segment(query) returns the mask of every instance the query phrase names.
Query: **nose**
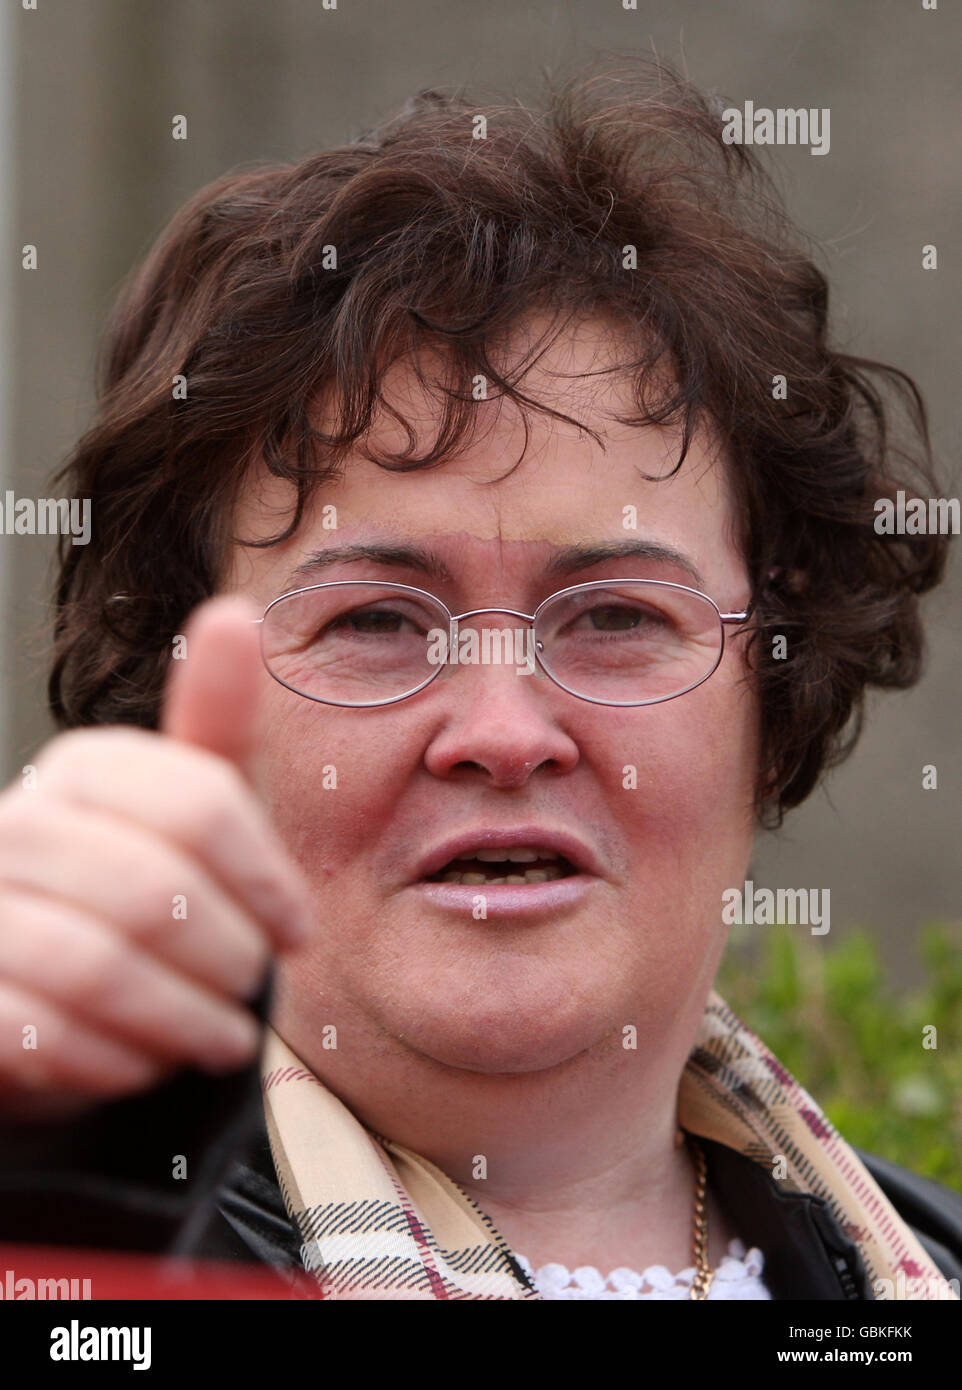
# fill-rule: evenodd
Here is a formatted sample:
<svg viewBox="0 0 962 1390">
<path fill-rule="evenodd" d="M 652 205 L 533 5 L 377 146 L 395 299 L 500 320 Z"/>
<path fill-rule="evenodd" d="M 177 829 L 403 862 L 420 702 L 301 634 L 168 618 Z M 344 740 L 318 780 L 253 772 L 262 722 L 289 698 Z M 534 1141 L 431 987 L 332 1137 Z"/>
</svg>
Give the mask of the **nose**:
<svg viewBox="0 0 962 1390">
<path fill-rule="evenodd" d="M 580 757 L 577 743 L 555 719 L 556 699 L 572 699 L 559 690 L 537 666 L 532 674 L 524 674 L 512 665 L 471 665 L 454 667 L 443 672 L 434 686 L 435 699 L 444 700 L 444 714 L 425 752 L 425 767 L 436 777 L 449 778 L 472 773 L 503 789 L 522 787 L 539 769 L 557 774 L 574 769 Z"/>
</svg>

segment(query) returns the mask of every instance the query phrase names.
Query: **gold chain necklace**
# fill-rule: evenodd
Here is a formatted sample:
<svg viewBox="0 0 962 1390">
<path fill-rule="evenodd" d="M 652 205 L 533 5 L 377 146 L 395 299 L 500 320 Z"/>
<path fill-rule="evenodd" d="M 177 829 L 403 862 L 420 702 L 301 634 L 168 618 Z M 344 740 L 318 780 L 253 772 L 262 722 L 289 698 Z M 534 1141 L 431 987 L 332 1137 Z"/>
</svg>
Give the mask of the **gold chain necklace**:
<svg viewBox="0 0 962 1390">
<path fill-rule="evenodd" d="M 686 1137 L 694 1154 L 697 1168 L 697 1177 L 693 1224 L 693 1256 L 696 1271 L 689 1294 L 689 1300 L 706 1300 L 714 1275 L 709 1265 L 708 1256 L 708 1218 L 705 1198 L 707 1182 L 707 1166 L 704 1152 L 696 1136 L 679 1129 L 676 1143 L 680 1145 Z"/>
</svg>

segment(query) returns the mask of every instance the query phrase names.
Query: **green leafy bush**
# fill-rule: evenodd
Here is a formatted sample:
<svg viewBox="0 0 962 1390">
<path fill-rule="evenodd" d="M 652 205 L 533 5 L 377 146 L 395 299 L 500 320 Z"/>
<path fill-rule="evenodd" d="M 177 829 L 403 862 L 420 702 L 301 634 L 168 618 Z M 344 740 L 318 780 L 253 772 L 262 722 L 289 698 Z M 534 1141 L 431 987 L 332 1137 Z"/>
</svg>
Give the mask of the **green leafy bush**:
<svg viewBox="0 0 962 1390">
<path fill-rule="evenodd" d="M 940 923 L 924 929 L 919 943 L 926 968 L 924 987 L 912 993 L 898 994 L 889 986 L 873 937 L 861 929 L 832 944 L 797 927 L 734 927 L 716 982 L 716 990 L 806 1089 L 846 1141 L 962 1192 L 962 925 Z"/>
</svg>

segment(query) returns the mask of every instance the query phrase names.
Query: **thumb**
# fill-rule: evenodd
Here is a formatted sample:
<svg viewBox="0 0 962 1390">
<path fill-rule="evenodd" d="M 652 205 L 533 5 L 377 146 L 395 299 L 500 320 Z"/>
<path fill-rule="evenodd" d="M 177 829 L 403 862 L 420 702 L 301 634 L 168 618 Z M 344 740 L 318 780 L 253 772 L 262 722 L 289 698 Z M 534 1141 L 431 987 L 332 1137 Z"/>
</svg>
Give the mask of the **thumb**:
<svg viewBox="0 0 962 1390">
<path fill-rule="evenodd" d="M 213 598 L 196 607 L 184 629 L 184 657 L 172 661 L 165 691 L 161 724 L 162 732 L 176 739 L 207 750 L 228 759 L 247 774 L 254 749 L 257 707 L 262 678 L 259 629 L 255 621 L 260 611 L 248 599 L 232 595 Z"/>
</svg>

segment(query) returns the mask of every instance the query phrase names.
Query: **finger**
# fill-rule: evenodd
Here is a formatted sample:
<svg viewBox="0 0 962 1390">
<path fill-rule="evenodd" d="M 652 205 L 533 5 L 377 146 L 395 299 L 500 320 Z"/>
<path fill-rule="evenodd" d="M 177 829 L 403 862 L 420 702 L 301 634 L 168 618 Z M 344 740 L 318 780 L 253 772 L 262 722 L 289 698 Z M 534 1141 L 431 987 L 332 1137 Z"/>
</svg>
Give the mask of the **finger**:
<svg viewBox="0 0 962 1390">
<path fill-rule="evenodd" d="M 184 631 L 184 657 L 172 661 L 164 698 L 161 731 L 180 741 L 207 750 L 227 759 L 246 772 L 254 749 L 256 713 L 262 681 L 258 612 L 250 600 L 234 595 L 217 597 L 200 605 L 191 616 Z"/>
<path fill-rule="evenodd" d="M 260 1028 L 252 1014 L 210 993 L 127 943 L 124 938 L 90 915 L 65 909 L 33 895 L 5 888 L 0 901 L 5 927 L 0 934 L 0 978 L 40 994 L 64 1012 L 113 1039 L 165 1061 L 190 1063 L 213 1070 L 234 1069 L 254 1059 L 260 1042 Z"/>
<path fill-rule="evenodd" d="M 67 1014 L 37 992 L 0 979 L 0 1093 L 16 1101 L 35 1096 L 40 1106 L 44 1096 L 52 1097 L 57 1090 L 94 1100 L 140 1091 L 153 1085 L 163 1073 L 162 1063 L 123 1042 L 103 1036 L 97 1029 Z"/>
<path fill-rule="evenodd" d="M 30 791 L 12 789 L 0 796 L 0 830 L 27 814 L 25 798 L 36 798 L 42 812 L 59 800 L 90 808 L 125 824 L 134 823 L 175 844 L 195 858 L 270 934 L 276 946 L 300 946 L 312 930 L 313 910 L 309 887 L 298 865 L 286 851 L 260 802 L 235 765 L 210 753 L 143 729 L 106 727 L 73 731 L 53 740 L 37 760 L 38 789 Z"/>
<path fill-rule="evenodd" d="M 17 816 L 0 817 L 0 896 L 6 886 L 46 898 L 51 907 L 74 908 L 106 921 L 135 946 L 152 954 L 211 989 L 240 998 L 249 998 L 256 991 L 267 968 L 270 950 L 265 932 L 195 859 L 140 826 L 89 808 L 81 809 L 59 799 L 22 802 Z M 136 876 L 127 870 L 137 864 Z"/>
</svg>

